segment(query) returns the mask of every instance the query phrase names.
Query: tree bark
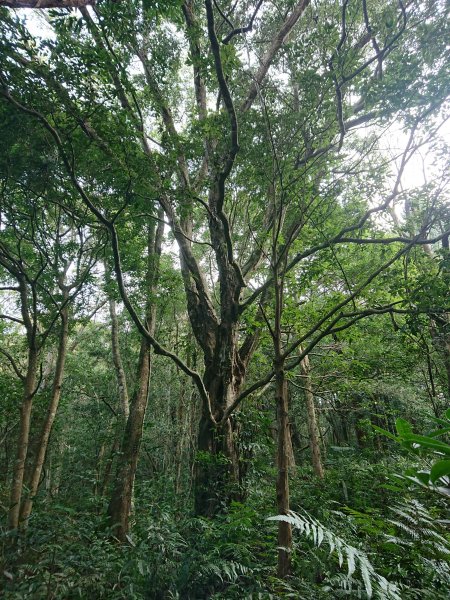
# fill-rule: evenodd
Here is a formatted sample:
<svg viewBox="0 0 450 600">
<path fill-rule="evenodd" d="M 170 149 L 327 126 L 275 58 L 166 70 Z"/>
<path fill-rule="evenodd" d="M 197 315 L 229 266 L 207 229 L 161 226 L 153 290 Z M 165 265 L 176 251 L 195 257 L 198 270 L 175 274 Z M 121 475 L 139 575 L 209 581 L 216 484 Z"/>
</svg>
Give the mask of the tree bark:
<svg viewBox="0 0 450 600">
<path fill-rule="evenodd" d="M 22 319 L 25 326 L 28 346 L 27 355 L 27 368 L 25 377 L 23 379 L 23 393 L 20 414 L 16 459 L 13 470 L 8 517 L 8 525 L 10 529 L 17 529 L 19 525 L 20 510 L 23 488 L 25 469 L 29 443 L 31 418 L 33 399 L 36 392 L 37 374 L 39 359 L 39 348 L 37 344 L 37 330 L 35 309 L 30 317 L 27 285 L 24 276 L 18 274 L 17 278 L 19 285 Z"/>
<path fill-rule="evenodd" d="M 315 407 L 313 390 L 310 372 L 310 366 L 309 357 L 306 355 L 300 363 L 300 368 L 302 375 L 307 411 L 307 420 L 309 436 L 309 441 L 311 453 L 313 469 L 316 476 L 320 478 L 324 478 L 324 472 L 320 448 L 320 440 Z"/>
<path fill-rule="evenodd" d="M 109 486 L 111 475 L 114 459 L 119 449 L 120 443 L 120 439 L 115 435 L 109 455 L 105 462 L 103 474 L 100 479 L 101 463 L 98 467 L 99 475 L 99 479 L 98 492 L 100 496 L 104 496 Z"/>
<path fill-rule="evenodd" d="M 33 399 L 35 392 L 37 379 L 38 357 L 38 351 L 34 343 L 28 350 L 27 370 L 24 383 L 24 387 L 20 415 L 19 432 L 17 444 L 17 452 L 13 472 L 13 476 L 11 488 L 8 521 L 8 525 L 10 529 L 17 529 L 19 525 L 20 506 L 22 497 L 25 466 L 28 450 L 31 418 Z"/>
<path fill-rule="evenodd" d="M 212 516 L 232 500 L 240 498 L 239 481 L 239 457 L 232 422 L 229 418 L 220 428 L 215 427 L 211 422 L 208 414 L 204 411 L 200 420 L 198 438 L 198 457 L 195 473 L 195 510 L 197 515 Z M 245 370 L 237 349 L 235 326 L 225 326 L 221 325 L 216 344 L 216 350 L 211 361 L 207 366 L 204 376 L 204 382 L 210 398 L 212 411 L 216 421 L 220 421 L 224 414 L 237 397 Z"/>
<path fill-rule="evenodd" d="M 276 382 L 277 423 L 278 427 L 277 477 L 276 490 L 278 515 L 284 515 L 288 514 L 290 507 L 289 472 L 289 450 L 291 446 L 288 404 L 288 389 L 284 371 L 282 364 L 277 365 Z M 292 529 L 290 524 L 280 520 L 278 528 L 278 576 L 283 578 L 290 574 L 291 568 L 291 560 L 290 555 L 292 544 Z"/>
<path fill-rule="evenodd" d="M 142 338 L 138 369 L 138 385 L 130 406 L 130 411 L 121 445 L 116 474 L 115 482 L 110 502 L 108 508 L 108 516 L 114 529 L 114 535 L 122 542 L 126 541 L 129 530 L 129 519 L 131 511 L 134 483 L 137 466 L 145 414 L 147 406 L 151 359 L 151 348 L 148 340 Z"/>
<path fill-rule="evenodd" d="M 123 542 L 127 540 L 130 526 L 129 522 L 131 510 L 135 477 L 138 461 L 144 421 L 148 401 L 149 383 L 151 371 L 151 345 L 147 337 L 142 337 L 140 351 L 137 374 L 137 387 L 132 399 L 120 449 L 115 480 L 107 513 L 116 538 Z M 146 325 L 148 331 L 153 336 L 155 329 L 156 307 L 154 300 L 159 270 L 159 264 L 163 234 L 163 222 L 160 218 L 157 228 L 154 221 L 149 225 L 147 245 L 147 267 L 146 284 L 147 288 Z"/>
<path fill-rule="evenodd" d="M 282 319 L 284 292 L 284 283 L 283 276 L 279 274 L 278 268 L 274 266 L 274 280 L 275 314 L 272 333 L 274 352 L 274 366 L 276 387 L 275 394 L 277 417 L 277 434 L 278 438 L 277 449 L 277 476 L 276 487 L 277 509 L 279 515 L 288 515 L 290 508 L 289 469 L 292 450 L 292 444 L 289 417 L 289 403 L 288 386 L 285 373 L 285 359 L 283 355 L 282 326 Z M 278 576 L 283 579 L 291 573 L 292 528 L 291 524 L 283 521 L 279 521 L 278 528 Z M 273 265 L 277 264 L 274 242 L 274 254 Z"/>
<path fill-rule="evenodd" d="M 51 397 L 46 416 L 42 429 L 38 444 L 34 465 L 29 479 L 28 486 L 29 490 L 28 495 L 22 504 L 20 515 L 21 526 L 26 526 L 27 522 L 32 510 L 33 502 L 37 492 L 42 471 L 45 461 L 50 436 L 59 405 L 61 394 L 67 350 L 69 319 L 67 304 L 61 311 L 60 315 L 61 319 L 61 326 L 56 364 Z M 65 299 L 67 302 L 67 293 Z"/>
<path fill-rule="evenodd" d="M 119 324 L 117 316 L 116 303 L 115 299 L 110 297 L 108 301 L 111 325 L 111 346 L 114 368 L 115 368 L 119 397 L 119 418 L 115 429 L 114 438 L 111 450 L 106 461 L 103 477 L 100 476 L 101 466 L 101 458 L 99 458 L 98 465 L 98 481 L 96 485 L 96 493 L 104 494 L 108 487 L 114 460 L 120 447 L 121 439 L 123 438 L 130 412 L 130 407 L 128 385 L 121 354 L 119 336 Z M 111 284 L 111 273 L 105 263 L 105 279 L 107 284 Z M 102 446 L 102 458 L 104 454 L 106 441 Z M 138 382 L 139 380 L 139 369 L 138 371 Z"/>
<path fill-rule="evenodd" d="M 116 303 L 114 299 L 110 297 L 109 302 L 109 307 L 111 322 L 111 341 L 113 360 L 116 373 L 119 393 L 120 409 L 120 413 L 121 419 L 124 424 L 126 423 L 129 415 L 129 399 L 128 388 L 120 350 L 119 339 L 119 327 L 116 309 Z"/>
<path fill-rule="evenodd" d="M 60 8 L 77 8 L 90 5 L 95 5 L 97 0 L 0 0 L 0 6 L 18 9 L 23 8 L 41 9 Z"/>
</svg>

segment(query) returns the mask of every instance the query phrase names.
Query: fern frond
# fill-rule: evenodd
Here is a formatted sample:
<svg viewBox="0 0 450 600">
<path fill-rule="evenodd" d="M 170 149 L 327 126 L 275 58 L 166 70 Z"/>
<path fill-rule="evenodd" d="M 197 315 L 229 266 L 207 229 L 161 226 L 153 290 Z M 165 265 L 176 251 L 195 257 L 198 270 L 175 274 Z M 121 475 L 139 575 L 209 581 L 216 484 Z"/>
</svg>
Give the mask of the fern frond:
<svg viewBox="0 0 450 600">
<path fill-rule="evenodd" d="M 450 542 L 436 528 L 443 529 L 440 521 L 436 520 L 422 504 L 416 500 L 412 499 L 402 505 L 398 505 L 392 508 L 392 512 L 396 515 L 396 519 L 388 519 L 388 522 L 404 533 L 408 537 L 403 542 L 411 545 L 419 540 L 421 548 L 430 554 L 438 556 L 442 555 L 446 556 L 450 555 Z M 389 540 L 392 541 L 392 536 L 389 536 Z"/>
<path fill-rule="evenodd" d="M 374 586 L 379 598 L 393 600 L 401 600 L 397 586 L 389 582 L 382 576 L 377 573 L 365 553 L 349 544 L 343 539 L 327 528 L 305 511 L 298 513 L 290 512 L 286 515 L 280 515 L 268 518 L 271 520 L 288 522 L 308 538 L 312 540 L 316 547 L 320 547 L 325 539 L 331 554 L 337 554 L 339 566 L 342 567 L 345 559 L 347 566 L 346 585 L 351 585 L 354 575 L 358 567 L 363 582 L 367 597 L 372 599 Z"/>
<path fill-rule="evenodd" d="M 413 499 L 391 508 L 396 518 L 387 520 L 387 522 L 395 526 L 398 532 L 397 536 L 385 536 L 387 540 L 400 546 L 412 548 L 416 556 L 428 572 L 432 574 L 433 580 L 438 581 L 445 586 L 450 586 L 450 541 L 445 536 L 445 527 L 446 523 L 434 518 L 432 514 L 417 500 Z"/>
</svg>

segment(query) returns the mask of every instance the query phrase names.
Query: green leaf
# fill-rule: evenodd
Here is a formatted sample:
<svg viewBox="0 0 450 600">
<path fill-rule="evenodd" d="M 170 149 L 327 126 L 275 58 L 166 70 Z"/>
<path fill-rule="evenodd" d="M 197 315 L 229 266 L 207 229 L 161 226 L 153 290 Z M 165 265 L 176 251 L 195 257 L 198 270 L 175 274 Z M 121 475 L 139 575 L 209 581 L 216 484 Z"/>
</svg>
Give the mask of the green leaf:
<svg viewBox="0 0 450 600">
<path fill-rule="evenodd" d="M 398 433 L 399 436 L 402 436 L 413 433 L 412 425 L 407 421 L 401 418 L 397 418 L 395 423 L 396 425 L 396 429 Z"/>
<path fill-rule="evenodd" d="M 450 475 L 450 460 L 442 460 L 435 463 L 432 467 L 430 473 L 430 479 L 433 484 L 442 477 Z"/>
<path fill-rule="evenodd" d="M 450 455 L 450 445 L 443 442 L 430 437 L 414 434 L 404 434 L 403 438 L 405 442 L 417 444 L 424 448 L 431 448 L 438 451 L 444 453 L 442 454 Z"/>
<path fill-rule="evenodd" d="M 449 426 L 442 429 L 436 430 L 433 431 L 428 433 L 427 435 L 431 437 L 438 437 L 442 435 L 445 435 L 450 432 L 450 426 Z"/>
<path fill-rule="evenodd" d="M 399 441 L 397 437 L 388 431 L 376 425 L 372 424 L 372 428 L 379 433 L 395 441 Z"/>
</svg>

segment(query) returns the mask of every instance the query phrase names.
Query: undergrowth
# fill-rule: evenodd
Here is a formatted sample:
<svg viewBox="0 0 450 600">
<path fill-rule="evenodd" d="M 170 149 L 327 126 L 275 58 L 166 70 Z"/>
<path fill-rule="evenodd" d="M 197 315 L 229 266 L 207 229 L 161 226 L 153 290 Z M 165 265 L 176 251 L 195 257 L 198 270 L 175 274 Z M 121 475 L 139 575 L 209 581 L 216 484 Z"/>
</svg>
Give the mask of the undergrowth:
<svg viewBox="0 0 450 600">
<path fill-rule="evenodd" d="M 368 598 L 368 589 L 373 589 L 373 597 L 396 597 L 382 594 L 385 580 L 397 586 L 402 600 L 443 599 L 450 584 L 448 562 L 450 546 L 443 519 L 443 507 L 439 502 L 427 505 L 428 497 L 411 500 L 389 483 L 385 466 L 375 465 L 367 472 L 367 464 L 359 465 L 354 458 L 346 458 L 344 463 L 329 468 L 325 480 L 318 484 L 309 469 L 298 468 L 292 478 L 293 508 L 300 514 L 292 518 L 309 522 L 309 528 L 301 527 L 294 531 L 291 577 L 281 582 L 276 576 L 276 523 L 267 519 L 275 514 L 271 474 L 254 486 L 245 503 L 233 503 L 226 513 L 211 519 L 193 517 L 180 501 L 147 484 L 141 487 L 136 499 L 133 532 L 127 545 L 115 541 L 102 516 L 105 508 L 98 499 L 86 498 L 82 510 L 76 510 L 62 499 L 59 504 L 38 504 L 26 532 L 14 539 L 4 530 L 2 536 L 5 597 L 11 600 L 92 598 L 113 600 L 202 599 L 256 599 L 301 598 L 319 600 L 333 598 Z M 344 489 L 342 483 L 351 465 L 354 473 Z M 151 502 L 152 494 L 160 497 Z M 367 477 L 358 479 L 363 471 Z"/>
</svg>

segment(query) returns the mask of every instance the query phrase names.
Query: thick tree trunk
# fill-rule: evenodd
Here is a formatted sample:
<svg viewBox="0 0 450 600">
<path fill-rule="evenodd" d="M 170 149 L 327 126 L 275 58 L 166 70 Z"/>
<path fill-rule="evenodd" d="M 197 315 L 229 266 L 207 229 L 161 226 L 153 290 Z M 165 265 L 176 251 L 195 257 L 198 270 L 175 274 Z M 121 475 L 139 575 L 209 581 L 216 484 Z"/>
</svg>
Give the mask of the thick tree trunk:
<svg viewBox="0 0 450 600">
<path fill-rule="evenodd" d="M 231 418 L 219 428 L 214 427 L 204 410 L 200 420 L 198 438 L 198 453 L 195 472 L 195 511 L 197 515 L 212 516 L 232 500 L 241 498 L 239 467 L 239 458 L 236 437 Z M 239 355 L 237 344 L 237 337 L 234 325 L 225 329 L 221 324 L 213 359 L 207 366 L 204 377 L 205 386 L 209 394 L 213 415 L 218 422 L 238 396 L 245 372 L 245 366 Z"/>
<path fill-rule="evenodd" d="M 212 517 L 232 500 L 239 498 L 239 479 L 238 456 L 233 433 L 231 421 L 229 419 L 219 430 L 213 427 L 207 415 L 202 415 L 199 425 L 194 487 L 195 491 L 195 513 L 200 516 Z"/>
<path fill-rule="evenodd" d="M 51 432 L 58 408 L 61 395 L 62 383 L 67 352 L 68 330 L 69 323 L 68 310 L 66 305 L 61 311 L 61 328 L 51 397 L 46 416 L 39 440 L 35 459 L 28 483 L 28 495 L 22 504 L 20 518 L 22 526 L 26 526 L 27 521 L 31 513 L 34 498 L 37 492 L 42 471 L 44 464 Z"/>
<path fill-rule="evenodd" d="M 320 440 L 315 407 L 313 390 L 310 373 L 310 365 L 308 356 L 306 355 L 300 363 L 300 368 L 302 375 L 307 411 L 307 420 L 309 436 L 309 441 L 311 453 L 313 469 L 315 474 L 320 478 L 324 478 L 324 472 L 320 448 Z"/>
<path fill-rule="evenodd" d="M 19 431 L 17 445 L 17 453 L 13 471 L 13 476 L 11 488 L 8 521 L 8 525 L 10 529 L 17 529 L 19 525 L 20 506 L 22 497 L 25 466 L 28 449 L 33 399 L 36 387 L 38 362 L 38 351 L 33 343 L 28 351 L 27 371 L 24 382 L 24 387 L 20 415 Z"/>
</svg>

